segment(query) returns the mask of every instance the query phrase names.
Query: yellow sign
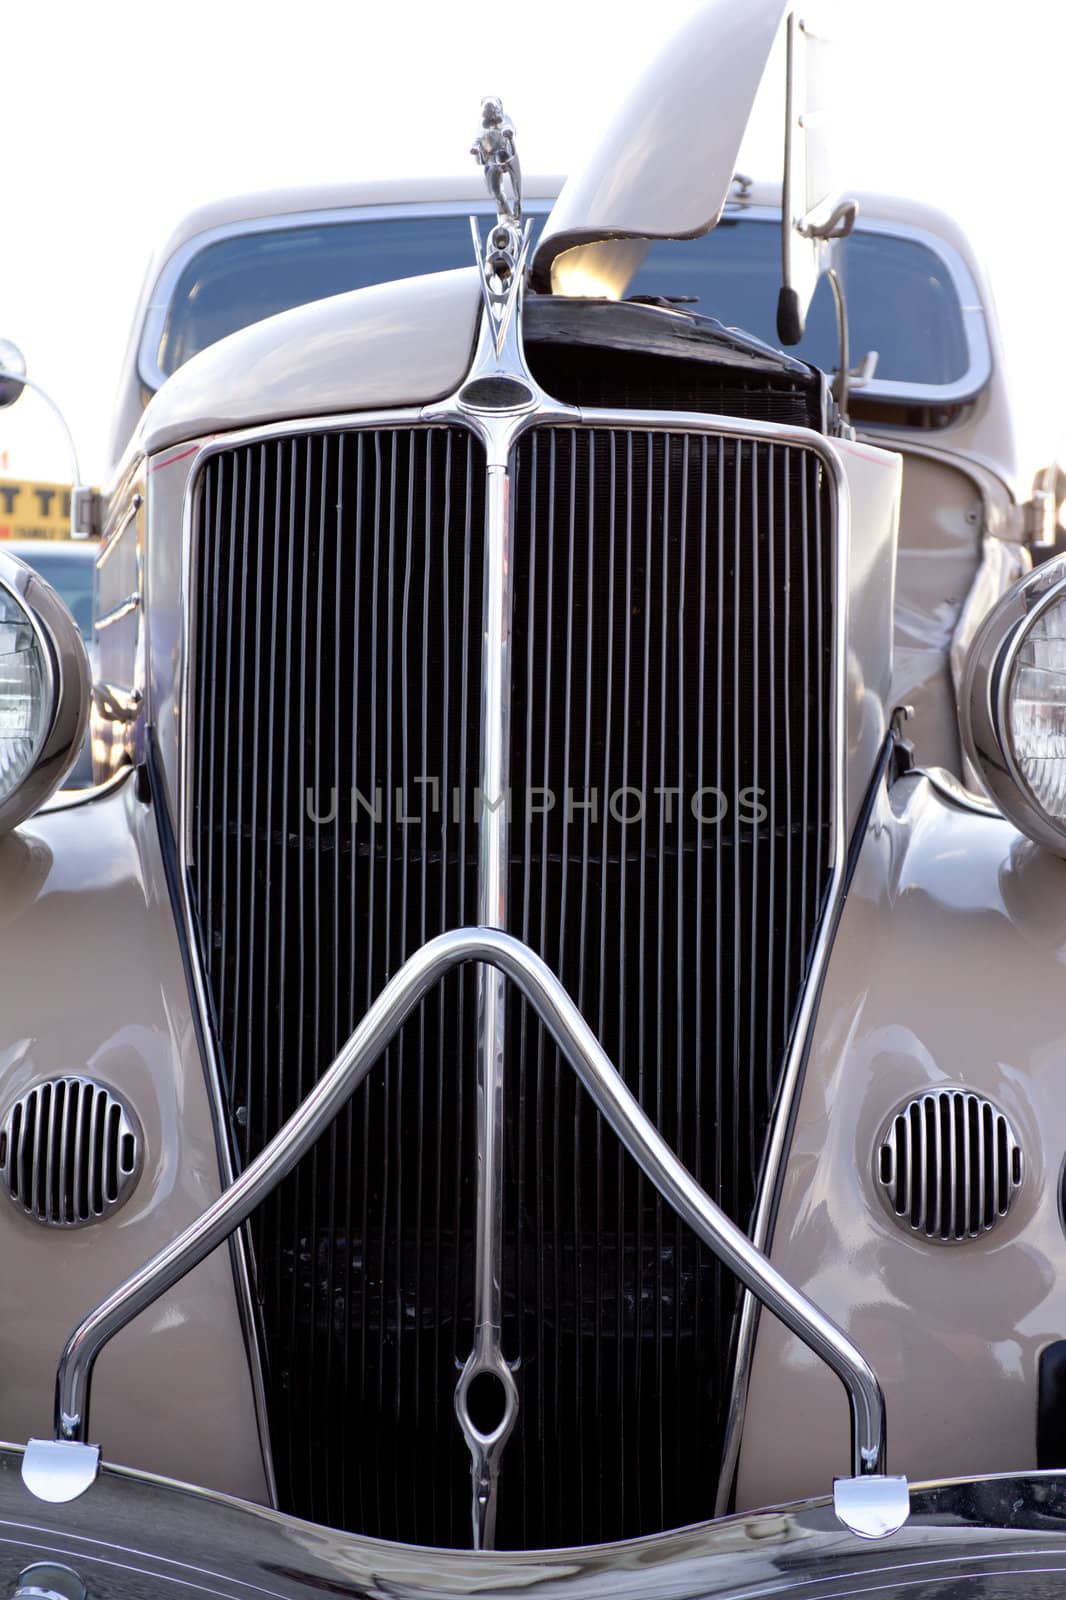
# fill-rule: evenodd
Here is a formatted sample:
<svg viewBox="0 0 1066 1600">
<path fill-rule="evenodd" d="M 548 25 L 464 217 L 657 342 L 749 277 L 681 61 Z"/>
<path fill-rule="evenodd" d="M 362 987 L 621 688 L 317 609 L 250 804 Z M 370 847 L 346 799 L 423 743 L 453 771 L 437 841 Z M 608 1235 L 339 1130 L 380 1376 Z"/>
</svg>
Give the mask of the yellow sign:
<svg viewBox="0 0 1066 1600">
<path fill-rule="evenodd" d="M 21 481 L 0 478 L 0 541 L 15 539 L 70 539 L 71 489 L 69 485 Z"/>
</svg>

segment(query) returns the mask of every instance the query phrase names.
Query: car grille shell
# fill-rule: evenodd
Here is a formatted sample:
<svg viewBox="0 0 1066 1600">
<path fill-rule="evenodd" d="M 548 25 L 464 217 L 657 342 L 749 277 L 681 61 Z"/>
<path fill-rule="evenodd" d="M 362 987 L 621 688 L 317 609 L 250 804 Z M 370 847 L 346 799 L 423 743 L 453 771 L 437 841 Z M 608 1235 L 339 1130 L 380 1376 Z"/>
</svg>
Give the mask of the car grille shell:
<svg viewBox="0 0 1066 1600">
<path fill-rule="evenodd" d="M 628 1083 L 687 1165 L 734 1219 L 749 1224 L 773 1101 L 828 889 L 832 848 L 834 515 L 821 456 L 806 445 L 634 421 L 629 425 L 535 427 L 518 441 L 511 463 L 514 529 L 509 927 L 542 954 L 570 990 Z M 194 530 L 191 888 L 218 1049 L 242 1161 L 256 1154 L 309 1090 L 391 973 L 432 934 L 477 920 L 478 769 L 485 474 L 483 449 L 463 427 L 404 425 L 298 432 L 213 453 L 199 477 Z M 284 1508 L 321 1522 L 418 1544 L 469 1543 L 470 1462 L 455 1422 L 451 1393 L 473 1340 L 476 1024 L 473 973 L 463 972 L 423 1003 L 333 1129 L 252 1221 L 274 1454 Z M 522 1410 L 501 1474 L 498 1540 L 504 1548 L 586 1544 L 674 1527 L 712 1512 L 729 1390 L 737 1286 L 639 1175 L 521 1001 L 509 1011 L 506 1084 L 503 1350 L 515 1366 Z"/>
</svg>

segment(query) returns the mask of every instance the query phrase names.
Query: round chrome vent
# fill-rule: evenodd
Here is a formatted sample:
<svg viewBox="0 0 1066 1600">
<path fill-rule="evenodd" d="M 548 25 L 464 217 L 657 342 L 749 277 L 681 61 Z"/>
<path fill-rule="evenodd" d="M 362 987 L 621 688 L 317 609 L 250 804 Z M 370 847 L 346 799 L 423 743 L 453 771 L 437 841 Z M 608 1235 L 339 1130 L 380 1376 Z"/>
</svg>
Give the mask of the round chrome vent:
<svg viewBox="0 0 1066 1600">
<path fill-rule="evenodd" d="M 1023 1155 L 1009 1120 L 990 1102 L 972 1092 L 945 1088 L 915 1097 L 893 1114 L 874 1156 L 877 1188 L 895 1219 L 911 1232 L 936 1241 L 959 1242 L 984 1235 L 1007 1215 L 1023 1176 Z"/>
<path fill-rule="evenodd" d="M 38 1083 L 9 1107 L 0 1127 L 0 1179 L 14 1203 L 24 1213 L 45 1225 L 74 1228 L 103 1219 L 125 1201 L 140 1175 L 143 1158 L 141 1135 L 129 1110 L 113 1092 L 100 1083 L 78 1076 L 65 1076 Z"/>
</svg>

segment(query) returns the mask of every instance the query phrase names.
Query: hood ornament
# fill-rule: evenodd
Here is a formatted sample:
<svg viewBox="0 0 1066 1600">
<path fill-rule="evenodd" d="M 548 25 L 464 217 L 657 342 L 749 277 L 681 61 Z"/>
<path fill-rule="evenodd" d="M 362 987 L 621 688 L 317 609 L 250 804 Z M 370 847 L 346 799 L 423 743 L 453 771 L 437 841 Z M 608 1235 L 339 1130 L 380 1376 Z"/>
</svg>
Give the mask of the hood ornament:
<svg viewBox="0 0 1066 1600">
<path fill-rule="evenodd" d="M 516 150 L 514 125 L 504 111 L 499 97 L 489 96 L 482 99 L 481 122 L 470 151 L 481 165 L 490 197 L 495 200 L 499 225 L 519 227 L 521 215 L 521 169 Z"/>
<path fill-rule="evenodd" d="M 481 273 L 482 291 L 497 364 L 501 362 L 513 329 L 531 237 L 531 225 L 521 222 L 521 170 L 516 148 L 514 127 L 497 96 L 482 99 L 481 121 L 470 150 L 482 167 L 489 196 L 495 202 L 497 218 L 483 247 L 476 217 L 470 219 L 476 258 Z"/>
</svg>

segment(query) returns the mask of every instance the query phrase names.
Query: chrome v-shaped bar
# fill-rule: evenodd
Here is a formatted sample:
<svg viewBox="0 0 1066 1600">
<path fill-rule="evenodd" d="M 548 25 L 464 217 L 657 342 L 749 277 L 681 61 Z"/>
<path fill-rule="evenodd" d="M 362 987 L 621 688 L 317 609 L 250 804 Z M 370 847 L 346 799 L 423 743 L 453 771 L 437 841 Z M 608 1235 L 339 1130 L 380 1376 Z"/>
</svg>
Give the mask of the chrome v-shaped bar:
<svg viewBox="0 0 1066 1600">
<path fill-rule="evenodd" d="M 880 1385 L 868 1363 L 847 1335 L 784 1277 L 710 1198 L 668 1145 L 614 1067 L 570 996 L 542 959 L 515 936 L 494 928 L 466 928 L 440 934 L 411 956 L 386 985 L 321 1080 L 261 1153 L 202 1215 L 91 1311 L 70 1335 L 58 1364 L 54 1439 L 29 1441 L 23 1461 L 23 1482 L 39 1498 L 56 1502 L 74 1499 L 91 1485 L 99 1467 L 99 1449 L 86 1443 L 93 1364 L 109 1340 L 221 1244 L 280 1183 L 329 1126 L 419 1002 L 453 969 L 471 962 L 491 967 L 513 982 L 548 1029 L 602 1115 L 664 1199 L 755 1296 L 838 1375 L 848 1394 L 851 1418 L 851 1477 L 837 1480 L 834 1497 L 838 1516 L 852 1531 L 869 1538 L 893 1532 L 907 1519 L 907 1479 L 885 1477 L 885 1406 Z"/>
</svg>

